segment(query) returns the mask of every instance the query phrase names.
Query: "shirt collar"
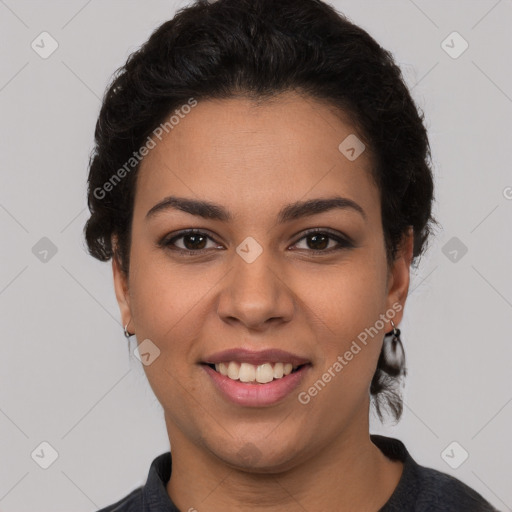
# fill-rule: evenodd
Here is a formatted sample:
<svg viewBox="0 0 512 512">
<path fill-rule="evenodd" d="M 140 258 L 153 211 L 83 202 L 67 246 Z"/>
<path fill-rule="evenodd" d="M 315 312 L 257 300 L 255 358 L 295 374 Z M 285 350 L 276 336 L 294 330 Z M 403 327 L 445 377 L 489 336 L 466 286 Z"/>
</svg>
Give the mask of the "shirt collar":
<svg viewBox="0 0 512 512">
<path fill-rule="evenodd" d="M 166 486 L 170 478 L 172 469 L 172 459 L 170 451 L 160 455 L 154 459 L 151 465 L 146 483 L 143 489 L 142 498 L 142 512 L 180 512 L 167 493 Z M 417 464 L 408 452 L 405 446 L 400 440 L 379 435 L 372 434 L 370 437 L 372 441 L 388 458 L 404 462 L 404 470 L 398 485 L 390 499 L 386 504 L 385 508 L 398 503 L 399 496 L 408 495 L 404 491 L 408 484 L 415 476 L 417 469 Z"/>
<path fill-rule="evenodd" d="M 143 490 L 142 499 L 142 512 L 180 512 L 174 504 L 167 493 L 166 486 L 170 478 L 172 469 L 172 460 L 170 452 L 166 452 L 154 459 L 151 465 L 146 483 Z"/>
</svg>

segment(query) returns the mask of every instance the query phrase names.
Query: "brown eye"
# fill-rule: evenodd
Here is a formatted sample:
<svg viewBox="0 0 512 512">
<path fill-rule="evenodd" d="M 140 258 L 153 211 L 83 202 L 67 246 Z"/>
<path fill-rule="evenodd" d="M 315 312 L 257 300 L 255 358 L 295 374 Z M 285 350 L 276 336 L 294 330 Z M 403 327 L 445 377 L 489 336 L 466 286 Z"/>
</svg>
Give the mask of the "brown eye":
<svg viewBox="0 0 512 512">
<path fill-rule="evenodd" d="M 324 234 L 314 234 L 306 236 L 306 240 L 309 240 L 308 247 L 315 250 L 321 250 L 326 249 L 329 244 L 330 237 Z"/>
<path fill-rule="evenodd" d="M 173 251 L 191 254 L 200 253 L 210 248 L 207 245 L 208 241 L 215 242 L 210 236 L 203 232 L 195 230 L 186 230 L 170 238 L 164 238 L 158 245 L 165 248 L 168 248 Z M 218 245 L 214 244 L 212 248 L 218 247 Z"/>
<path fill-rule="evenodd" d="M 350 241 L 338 235 L 336 235 L 327 231 L 315 230 L 309 232 L 296 242 L 295 246 L 304 239 L 306 247 L 298 248 L 301 249 L 308 249 L 312 252 L 325 253 L 329 253 L 337 250 L 350 248 L 355 246 Z M 330 242 L 335 242 L 334 246 L 329 246 Z"/>
<path fill-rule="evenodd" d="M 205 248 L 207 237 L 200 234 L 190 234 L 179 237 L 183 239 L 185 248 L 191 250 L 200 250 Z"/>
<path fill-rule="evenodd" d="M 170 238 L 164 238 L 158 245 L 161 247 L 167 248 L 178 253 L 193 255 L 200 254 L 210 248 L 220 248 L 208 234 L 197 230 L 186 230 Z M 305 250 L 314 254 L 326 254 L 343 249 L 348 249 L 354 247 L 354 244 L 346 238 L 328 231 L 317 229 L 307 233 L 293 245 L 297 246 L 301 241 L 305 240 L 305 247 L 299 247 L 298 250 Z M 207 247 L 208 241 L 214 242 L 213 247 Z"/>
</svg>

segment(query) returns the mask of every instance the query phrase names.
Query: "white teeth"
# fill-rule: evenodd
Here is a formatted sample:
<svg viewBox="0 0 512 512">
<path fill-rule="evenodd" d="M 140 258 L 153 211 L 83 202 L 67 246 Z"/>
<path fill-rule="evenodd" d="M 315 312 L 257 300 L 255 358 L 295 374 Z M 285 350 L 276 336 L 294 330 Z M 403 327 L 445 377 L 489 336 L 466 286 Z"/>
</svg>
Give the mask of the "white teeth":
<svg viewBox="0 0 512 512">
<path fill-rule="evenodd" d="M 266 383 L 271 382 L 274 378 L 274 372 L 271 363 L 264 363 L 266 364 L 259 365 L 256 370 L 256 381 L 260 383 Z"/>
<path fill-rule="evenodd" d="M 228 374 L 228 368 L 226 364 L 224 363 L 219 363 L 216 367 L 217 371 L 219 371 L 222 375 L 227 376 Z"/>
<path fill-rule="evenodd" d="M 239 380 L 242 382 L 255 382 L 263 384 L 270 382 L 275 379 L 279 379 L 290 374 L 294 368 L 291 363 L 265 363 L 257 366 L 247 363 L 239 363 L 234 361 L 215 364 L 216 371 L 233 380 Z"/>
<path fill-rule="evenodd" d="M 236 362 L 230 362 L 228 365 L 228 369 L 227 376 L 233 380 L 237 380 L 239 376 L 239 371 L 240 365 Z M 217 370 L 217 365 L 216 368 Z"/>
<path fill-rule="evenodd" d="M 240 369 L 239 372 L 239 380 L 242 382 L 252 382 L 255 380 L 256 376 L 256 369 L 254 365 L 246 363 L 241 363 Z"/>
<path fill-rule="evenodd" d="M 277 378 L 282 378 L 284 374 L 284 367 L 283 363 L 276 363 L 274 366 L 274 378 L 279 379 Z"/>
</svg>

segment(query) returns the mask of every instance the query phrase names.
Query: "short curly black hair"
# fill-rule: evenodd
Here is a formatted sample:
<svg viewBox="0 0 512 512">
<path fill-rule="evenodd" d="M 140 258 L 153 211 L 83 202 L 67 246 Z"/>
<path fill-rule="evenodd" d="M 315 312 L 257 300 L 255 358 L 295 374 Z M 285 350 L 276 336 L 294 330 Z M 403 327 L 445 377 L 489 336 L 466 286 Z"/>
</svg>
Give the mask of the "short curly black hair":
<svg viewBox="0 0 512 512">
<path fill-rule="evenodd" d="M 95 147 L 90 159 L 88 183 L 88 204 L 91 215 L 83 229 L 90 254 L 103 262 L 115 257 L 128 277 L 133 208 L 140 157 L 137 152 L 174 110 L 193 101 L 230 98 L 243 95 L 258 101 L 289 91 L 323 102 L 347 114 L 375 160 L 370 172 L 380 192 L 382 221 L 388 265 L 392 263 L 410 225 L 414 231 L 413 265 L 424 251 L 436 220 L 432 216 L 433 186 L 429 143 L 423 114 L 415 105 L 392 54 L 381 47 L 368 33 L 321 0 L 196 0 L 193 4 L 178 11 L 174 17 L 157 28 L 140 49 L 130 55 L 125 65 L 117 70 L 105 93 L 95 132 Z M 381 421 L 381 406 L 386 405 L 398 421 L 403 409 L 401 396 L 396 385 L 405 373 L 405 359 L 396 364 L 389 361 L 383 349 L 370 388 Z"/>
</svg>

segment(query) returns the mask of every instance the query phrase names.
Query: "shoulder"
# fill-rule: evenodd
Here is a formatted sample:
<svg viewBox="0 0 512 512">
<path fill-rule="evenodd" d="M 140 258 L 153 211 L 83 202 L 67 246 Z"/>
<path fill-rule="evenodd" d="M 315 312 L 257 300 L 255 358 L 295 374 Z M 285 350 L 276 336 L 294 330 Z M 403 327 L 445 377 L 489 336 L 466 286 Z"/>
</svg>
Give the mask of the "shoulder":
<svg viewBox="0 0 512 512">
<path fill-rule="evenodd" d="M 418 510 L 425 511 L 445 511 L 478 512 L 497 512 L 497 510 L 478 493 L 460 480 L 452 476 L 437 470 L 421 466 L 418 466 L 417 470 L 418 478 L 418 493 L 417 498 Z"/>
<path fill-rule="evenodd" d="M 372 440 L 388 458 L 402 461 L 404 465 L 402 476 L 392 496 L 380 512 L 401 512 L 405 510 L 419 512 L 498 512 L 480 494 L 458 479 L 441 471 L 419 465 L 411 456 L 403 443 L 398 439 L 377 435 L 371 435 Z"/>
<path fill-rule="evenodd" d="M 97 512 L 140 512 L 142 509 L 142 499 L 143 487 L 141 486 L 133 491 L 124 498 L 115 503 L 100 510 Z"/>
<path fill-rule="evenodd" d="M 169 480 L 172 468 L 172 459 L 170 451 L 169 451 L 158 456 L 152 461 L 145 484 L 135 489 L 124 498 L 109 506 L 98 511 L 99 512 L 140 512 L 146 509 L 149 503 L 161 510 L 177 511 L 169 497 L 166 490 L 166 484 Z"/>
</svg>

